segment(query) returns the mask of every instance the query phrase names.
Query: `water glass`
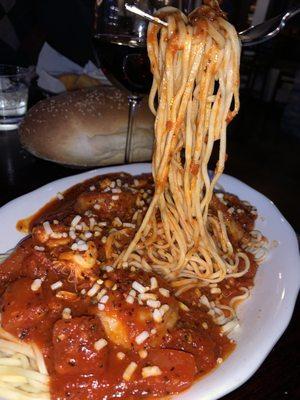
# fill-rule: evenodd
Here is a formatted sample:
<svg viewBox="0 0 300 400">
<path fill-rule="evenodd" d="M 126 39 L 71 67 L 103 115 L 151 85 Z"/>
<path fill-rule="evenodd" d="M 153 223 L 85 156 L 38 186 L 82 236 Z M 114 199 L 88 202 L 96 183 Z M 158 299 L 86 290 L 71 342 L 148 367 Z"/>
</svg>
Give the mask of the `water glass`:
<svg viewBox="0 0 300 400">
<path fill-rule="evenodd" d="M 29 69 L 17 66 L 0 64 L 0 130 L 7 130 L 16 129 L 26 112 L 28 99 L 28 90 L 30 79 Z"/>
</svg>

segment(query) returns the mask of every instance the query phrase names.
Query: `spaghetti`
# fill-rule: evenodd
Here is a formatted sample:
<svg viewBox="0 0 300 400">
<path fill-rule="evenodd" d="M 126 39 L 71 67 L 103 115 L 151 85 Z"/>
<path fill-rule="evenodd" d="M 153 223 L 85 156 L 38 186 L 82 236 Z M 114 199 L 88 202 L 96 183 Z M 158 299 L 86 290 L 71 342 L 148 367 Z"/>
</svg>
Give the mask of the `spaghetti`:
<svg viewBox="0 0 300 400">
<path fill-rule="evenodd" d="M 50 399 L 49 386 L 49 378 L 42 354 L 35 344 L 27 344 L 18 340 L 12 335 L 0 327 L 0 380 L 1 396 L 8 400 L 33 400 L 31 399 L 45 400 Z"/>
<path fill-rule="evenodd" d="M 155 115 L 155 146 L 152 163 L 155 186 L 155 194 L 142 223 L 132 242 L 117 260 L 117 266 L 136 264 L 138 259 L 141 268 L 158 272 L 182 291 L 187 290 L 193 287 L 219 283 L 228 278 L 237 278 L 246 274 L 250 267 L 250 260 L 244 249 L 258 255 L 261 262 L 265 253 L 261 249 L 261 241 L 253 237 L 240 248 L 233 245 L 230 239 L 222 211 L 213 214 L 209 208 L 215 187 L 223 171 L 226 157 L 226 127 L 239 110 L 239 81 L 240 43 L 236 32 L 232 25 L 226 21 L 216 1 L 212 5 L 206 5 L 196 10 L 187 18 L 177 9 L 170 7 L 159 10 L 158 15 L 168 21 L 168 28 L 149 24 L 147 46 L 153 74 L 153 82 L 149 100 L 149 107 Z M 214 145 L 219 140 L 219 157 L 212 180 L 209 175 L 208 165 Z M 158 108 L 154 105 L 158 96 Z"/>
</svg>

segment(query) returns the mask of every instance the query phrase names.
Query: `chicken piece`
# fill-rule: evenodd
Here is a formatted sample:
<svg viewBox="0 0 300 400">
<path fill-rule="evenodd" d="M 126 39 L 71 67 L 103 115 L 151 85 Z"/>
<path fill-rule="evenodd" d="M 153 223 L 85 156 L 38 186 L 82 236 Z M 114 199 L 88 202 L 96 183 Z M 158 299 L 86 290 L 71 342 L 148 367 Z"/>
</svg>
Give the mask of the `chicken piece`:
<svg viewBox="0 0 300 400">
<path fill-rule="evenodd" d="M 32 278 L 32 279 L 45 277 L 47 275 L 48 271 L 52 269 L 52 261 L 48 257 L 47 253 L 35 250 L 34 250 L 24 258 L 21 269 L 21 274 L 26 277 Z"/>
<path fill-rule="evenodd" d="M 22 264 L 27 256 L 27 252 L 31 245 L 32 239 L 30 238 L 25 241 L 19 246 L 17 248 L 5 261 L 1 263 L 0 268 L 0 293 L 1 295 L 7 286 L 7 285 L 15 280 L 19 277 L 20 271 L 22 268 Z"/>
<path fill-rule="evenodd" d="M 167 333 L 164 337 L 164 342 L 163 347 L 170 348 L 183 351 L 190 354 L 194 355 L 195 357 L 198 373 L 205 371 L 214 367 L 218 356 L 216 353 L 216 344 L 208 335 L 204 335 L 202 331 L 197 332 L 196 330 L 187 328 L 176 328 L 173 332 Z"/>
<path fill-rule="evenodd" d="M 130 349 L 130 345 L 131 343 L 129 334 L 129 330 L 127 325 L 123 318 L 122 314 L 116 310 L 107 310 L 107 307 L 102 311 L 99 310 L 97 315 L 99 316 L 107 337 L 115 344 L 123 347 L 126 349 Z"/>
<path fill-rule="evenodd" d="M 148 356 L 145 361 L 145 365 L 156 365 L 161 371 L 161 375 L 154 377 L 150 377 L 136 380 L 129 384 L 132 388 L 132 393 L 134 388 L 139 389 L 144 392 L 148 390 L 151 395 L 160 397 L 163 396 L 177 393 L 189 387 L 194 381 L 197 370 L 195 359 L 193 355 L 185 352 L 172 349 L 162 349 L 156 348 L 148 351 Z"/>
<path fill-rule="evenodd" d="M 32 235 L 34 240 L 39 244 L 44 245 L 51 249 L 59 246 L 63 246 L 67 245 L 72 241 L 68 234 L 68 228 L 63 225 L 56 225 L 52 224 L 50 226 L 54 234 L 49 235 L 46 231 L 43 225 L 39 225 L 35 226 L 32 230 Z"/>
<path fill-rule="evenodd" d="M 34 291 L 31 289 L 32 279 L 24 278 L 16 281 L 7 288 L 2 298 L 2 325 L 4 329 L 20 337 L 22 331 L 25 329 L 29 331 L 34 330 L 37 325 L 40 324 L 43 319 L 45 319 L 48 311 L 48 308 L 43 299 L 42 287 L 39 291 Z"/>
<path fill-rule="evenodd" d="M 82 252 L 72 251 L 67 251 L 62 253 L 58 256 L 58 260 L 55 264 L 58 269 L 66 270 L 70 271 L 70 275 L 74 276 L 75 280 L 83 278 L 83 277 L 91 274 L 93 269 L 96 265 L 98 255 L 98 251 L 94 241 L 90 241 L 86 243 L 88 247 L 86 251 Z"/>
<path fill-rule="evenodd" d="M 132 218 L 133 213 L 136 199 L 136 195 L 132 193 L 128 192 L 114 193 L 105 193 L 85 192 L 80 195 L 77 200 L 74 207 L 77 212 L 83 213 L 89 209 L 92 209 L 94 213 L 99 215 L 102 219 L 107 220 L 111 220 L 117 217 L 127 220 Z"/>
<path fill-rule="evenodd" d="M 153 323 L 153 319 L 151 310 L 145 307 L 136 305 L 133 307 L 126 306 L 123 299 L 123 302 L 114 307 L 114 301 L 107 305 L 103 311 L 98 310 L 98 315 L 101 321 L 107 336 L 112 342 L 127 349 L 133 348 L 137 350 L 145 347 L 154 347 L 158 346 L 168 329 L 172 329 L 176 324 L 178 316 L 177 310 L 173 309 L 170 310 L 162 322 L 158 323 Z M 155 329 L 155 334 L 149 336 L 144 342 L 140 343 L 136 342 L 135 338 L 143 332 L 151 332 L 152 329 Z"/>
<path fill-rule="evenodd" d="M 54 348 L 54 367 L 57 373 L 62 374 L 71 374 L 75 372 L 80 368 L 81 373 L 90 373 L 95 369 L 99 375 L 106 368 L 108 352 L 105 342 L 102 348 L 97 348 L 98 341 L 105 338 L 105 334 L 98 319 L 93 317 L 84 316 L 73 318 L 69 321 L 62 320 L 58 320 L 54 326 L 52 339 Z"/>
<path fill-rule="evenodd" d="M 162 305 L 167 303 L 167 309 L 164 314 L 162 319 L 158 322 L 154 320 L 153 315 L 154 308 L 150 307 L 145 300 L 138 302 L 138 292 L 133 302 L 126 301 L 128 295 L 132 287 L 132 282 L 137 281 L 146 286 L 148 277 L 142 273 L 137 274 L 122 270 L 118 270 L 109 275 L 110 280 L 117 282 L 118 290 L 109 293 L 109 298 L 103 309 L 98 309 L 97 314 L 101 321 L 107 336 L 114 343 L 127 349 L 133 348 L 137 350 L 145 346 L 148 347 L 158 346 L 166 332 L 174 327 L 178 318 L 178 303 L 176 299 L 171 296 L 167 299 L 159 295 L 157 288 L 152 293 Z M 136 341 L 136 337 L 143 332 L 147 332 L 149 335 L 145 340 L 140 343 Z M 151 334 L 151 329 L 155 329 L 155 334 Z"/>
</svg>

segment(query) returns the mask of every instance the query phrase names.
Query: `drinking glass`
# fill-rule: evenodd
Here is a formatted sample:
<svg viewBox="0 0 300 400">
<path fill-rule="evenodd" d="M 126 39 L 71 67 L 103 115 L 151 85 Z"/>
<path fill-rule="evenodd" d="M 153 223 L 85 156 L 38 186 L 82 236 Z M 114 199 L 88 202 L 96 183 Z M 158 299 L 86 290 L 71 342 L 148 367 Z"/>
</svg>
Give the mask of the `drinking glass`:
<svg viewBox="0 0 300 400">
<path fill-rule="evenodd" d="M 115 84 L 124 88 L 129 92 L 128 97 L 129 108 L 128 123 L 125 150 L 125 163 L 131 162 L 131 146 L 134 127 L 135 116 L 138 105 L 143 96 L 149 92 L 151 86 L 152 78 L 146 45 L 147 28 L 148 22 L 140 17 L 131 13 L 124 8 L 127 1 L 130 5 L 134 5 L 146 12 L 152 14 L 158 9 L 168 5 L 177 7 L 183 9 L 188 6 L 192 1 L 168 0 L 136 0 L 132 1 L 118 0 L 97 0 L 95 11 L 95 24 L 94 47 L 102 69 L 109 79 Z"/>
<path fill-rule="evenodd" d="M 17 66 L 0 64 L 0 130 L 7 130 L 16 129 L 26 112 L 28 99 L 29 73 L 29 69 Z"/>
</svg>

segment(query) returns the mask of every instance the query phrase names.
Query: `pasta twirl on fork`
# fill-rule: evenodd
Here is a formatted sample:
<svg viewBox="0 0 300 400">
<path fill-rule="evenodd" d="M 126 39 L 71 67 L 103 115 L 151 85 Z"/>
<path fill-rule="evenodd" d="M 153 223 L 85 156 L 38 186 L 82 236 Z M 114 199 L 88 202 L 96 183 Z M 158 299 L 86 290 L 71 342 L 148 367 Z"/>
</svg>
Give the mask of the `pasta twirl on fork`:
<svg viewBox="0 0 300 400">
<path fill-rule="evenodd" d="M 234 28 L 224 17 L 216 1 L 211 5 L 205 5 L 195 11 L 187 17 L 175 8 L 167 7 L 159 10 L 158 15 L 168 22 L 168 28 L 149 24 L 147 45 L 153 76 L 153 82 L 149 100 L 149 107 L 155 115 L 155 146 L 152 163 L 153 175 L 155 183 L 155 194 L 144 219 L 132 242 L 117 260 L 117 265 L 127 264 L 139 257 L 142 268 L 160 273 L 176 287 L 180 287 L 182 292 L 191 288 L 221 282 L 225 279 L 242 277 L 250 269 L 250 260 L 243 247 L 252 248 L 252 237 L 245 238 L 242 247 L 233 245 L 226 220 L 227 216 L 219 209 L 208 209 L 213 199 L 213 192 L 219 178 L 223 171 L 226 157 L 226 127 L 239 110 L 239 81 L 240 45 L 237 33 Z M 215 142 L 219 142 L 219 158 L 211 180 L 208 165 Z M 156 108 L 156 95 L 159 99 Z M 245 298 L 248 292 L 245 288 Z"/>
</svg>

